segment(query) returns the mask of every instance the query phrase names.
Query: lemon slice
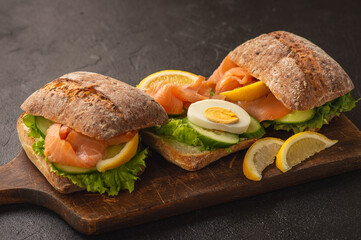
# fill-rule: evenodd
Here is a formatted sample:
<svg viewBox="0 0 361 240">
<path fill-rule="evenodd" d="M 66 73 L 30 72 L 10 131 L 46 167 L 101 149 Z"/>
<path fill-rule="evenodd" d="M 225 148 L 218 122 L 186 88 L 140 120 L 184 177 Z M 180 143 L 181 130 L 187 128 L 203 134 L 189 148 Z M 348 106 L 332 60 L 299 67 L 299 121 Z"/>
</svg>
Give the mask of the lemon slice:
<svg viewBox="0 0 361 240">
<path fill-rule="evenodd" d="M 294 135 L 287 139 L 281 148 L 277 155 L 276 160 L 276 166 L 283 172 L 290 170 L 294 166 L 300 163 L 304 160 L 313 155 L 323 150 L 332 146 L 338 142 L 337 140 L 332 140 L 323 135 L 319 133 L 315 132 L 306 131 Z"/>
<path fill-rule="evenodd" d="M 261 81 L 259 81 L 254 83 L 232 90 L 220 93 L 220 95 L 222 95 L 226 96 L 226 100 L 235 102 L 236 101 L 252 101 L 261 97 L 265 95 L 270 92 L 269 88 Z"/>
<path fill-rule="evenodd" d="M 271 137 L 267 137 L 256 141 L 247 151 L 244 159 L 243 166 L 243 172 L 246 177 L 251 180 L 256 181 L 260 181 L 262 178 L 262 171 L 269 165 L 273 163 L 276 156 L 284 141 L 280 139 Z"/>
<path fill-rule="evenodd" d="M 164 70 L 152 74 L 143 79 L 136 87 L 142 90 L 146 90 L 150 88 L 153 84 L 157 82 L 164 81 L 171 83 L 178 84 L 178 85 L 191 84 L 195 82 L 198 78 L 198 77 L 199 76 L 189 72 L 177 70 Z"/>
<path fill-rule="evenodd" d="M 139 138 L 139 134 L 137 133 L 131 140 L 126 143 L 122 145 L 118 145 L 110 147 L 107 154 L 106 158 L 102 160 L 97 163 L 96 167 L 99 172 L 104 172 L 107 170 L 112 169 L 118 167 L 127 162 L 136 154 L 138 146 Z"/>
</svg>

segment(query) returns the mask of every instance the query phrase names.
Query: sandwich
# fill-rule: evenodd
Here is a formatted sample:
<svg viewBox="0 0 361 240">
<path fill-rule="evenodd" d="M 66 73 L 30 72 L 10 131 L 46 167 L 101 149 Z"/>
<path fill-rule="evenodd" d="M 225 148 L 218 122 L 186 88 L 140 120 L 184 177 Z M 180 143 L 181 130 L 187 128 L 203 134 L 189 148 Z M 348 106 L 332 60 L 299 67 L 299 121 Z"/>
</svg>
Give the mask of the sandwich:
<svg viewBox="0 0 361 240">
<path fill-rule="evenodd" d="M 140 143 L 139 130 L 168 122 L 168 117 L 162 107 L 150 97 L 138 89 L 115 79 L 100 74 L 88 72 L 74 72 L 61 76 L 30 95 L 20 107 L 24 112 L 18 120 L 17 128 L 20 141 L 28 157 L 55 189 L 61 193 L 69 193 L 84 190 L 91 192 L 106 193 L 111 196 L 117 195 L 119 191 L 126 189 L 131 193 L 134 189 L 134 184 L 144 170 L 148 150 L 143 148 Z"/>
<path fill-rule="evenodd" d="M 146 92 L 162 105 L 169 116 L 168 123 L 148 128 L 141 131 L 143 141 L 162 155 L 164 158 L 186 170 L 191 171 L 198 170 L 221 158 L 230 154 L 249 147 L 254 142 L 265 134 L 265 130 L 257 120 L 251 116 L 238 105 L 224 100 L 224 97 L 220 95 L 215 95 L 211 88 L 207 86 L 207 82 L 204 77 L 198 76 L 197 80 L 190 84 L 181 85 L 163 80 L 154 83 Z M 169 79 L 169 77 L 163 77 L 160 79 Z"/>
<path fill-rule="evenodd" d="M 320 48 L 306 39 L 291 33 L 283 31 L 276 31 L 267 34 L 263 34 L 242 44 L 230 52 L 208 80 L 208 86 L 212 87 L 216 93 L 226 97 L 226 100 L 236 103 L 259 121 L 266 127 L 272 127 L 277 130 L 283 130 L 297 132 L 308 130 L 319 130 L 324 124 L 328 124 L 332 118 L 355 107 L 355 102 L 350 93 L 354 86 L 350 78 L 339 64 Z"/>
<path fill-rule="evenodd" d="M 242 44 L 228 54 L 221 64 L 208 79 L 201 77 L 193 84 L 182 86 L 161 82 L 155 84 L 146 92 L 162 105 L 170 116 L 169 123 L 149 128 L 142 132 L 143 140 L 171 162 L 187 170 L 193 171 L 200 169 L 217 160 L 233 152 L 247 148 L 256 140 L 265 134 L 264 127 L 272 127 L 277 130 L 283 130 L 297 132 L 308 130 L 318 131 L 324 124 L 328 124 L 332 118 L 355 107 L 356 101 L 352 97 L 350 93 L 354 86 L 350 78 L 338 63 L 317 46 L 304 38 L 285 31 L 278 31 L 267 34 L 263 34 Z M 243 122 L 243 127 L 230 128 L 225 126 L 235 126 L 231 116 L 236 116 L 236 122 Z M 238 114 L 235 105 L 244 110 L 247 114 Z M 213 108 L 219 108 L 210 119 L 208 115 Z M 214 127 L 218 124 L 223 127 Z"/>
</svg>

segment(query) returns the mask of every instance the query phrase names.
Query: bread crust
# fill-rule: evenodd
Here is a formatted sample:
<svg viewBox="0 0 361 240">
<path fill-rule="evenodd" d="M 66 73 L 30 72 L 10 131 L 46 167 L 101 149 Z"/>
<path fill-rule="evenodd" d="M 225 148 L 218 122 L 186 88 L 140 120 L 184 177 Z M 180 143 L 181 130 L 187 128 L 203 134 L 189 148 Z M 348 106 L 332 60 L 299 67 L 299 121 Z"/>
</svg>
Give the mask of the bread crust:
<svg viewBox="0 0 361 240">
<path fill-rule="evenodd" d="M 39 170 L 44 176 L 51 185 L 59 192 L 65 194 L 85 190 L 74 184 L 67 178 L 62 177 L 58 176 L 54 173 L 50 172 L 50 168 L 44 157 L 35 154 L 32 148 L 32 146 L 36 140 L 32 137 L 28 137 L 29 129 L 25 125 L 22 120 L 25 113 L 23 113 L 19 118 L 17 122 L 17 129 L 20 142 L 28 157 L 31 161 Z"/>
<path fill-rule="evenodd" d="M 42 116 L 55 122 L 63 124 L 79 132 L 102 141 L 126 132 L 166 123 L 169 118 L 163 108 L 152 98 L 138 89 L 134 87 L 110 77 L 95 73 L 87 72 L 73 72 L 62 76 L 46 85 L 29 96 L 21 106 L 21 109 L 30 114 L 35 115 Z"/>
<path fill-rule="evenodd" d="M 212 151 L 201 151 L 196 147 L 189 146 L 174 140 L 164 138 L 157 135 L 148 131 L 143 130 L 141 133 L 142 140 L 148 145 L 160 153 L 165 159 L 174 164 L 186 170 L 191 171 L 195 171 L 200 169 L 225 156 L 229 155 L 233 153 L 247 148 L 254 143 L 258 139 L 251 139 L 245 140 L 240 143 L 234 145 L 230 147 L 231 151 L 229 152 L 225 149 L 219 149 Z"/>
<path fill-rule="evenodd" d="M 307 110 L 324 104 L 351 91 L 355 87 L 347 74 L 339 64 L 320 48 L 306 39 L 291 33 L 283 31 L 276 31 L 268 34 L 263 34 L 244 43 L 231 52 L 229 56 L 231 60 L 241 67 L 249 71 L 252 75 L 266 84 L 274 95 L 279 100 L 290 110 Z"/>
</svg>

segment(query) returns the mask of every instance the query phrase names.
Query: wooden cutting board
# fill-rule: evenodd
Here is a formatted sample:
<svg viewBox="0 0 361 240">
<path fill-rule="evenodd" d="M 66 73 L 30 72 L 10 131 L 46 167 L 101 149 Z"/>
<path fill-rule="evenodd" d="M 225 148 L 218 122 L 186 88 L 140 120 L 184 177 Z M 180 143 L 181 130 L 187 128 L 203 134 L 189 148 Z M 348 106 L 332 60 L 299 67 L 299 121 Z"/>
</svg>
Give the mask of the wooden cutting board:
<svg viewBox="0 0 361 240">
<path fill-rule="evenodd" d="M 256 182 L 247 180 L 242 173 L 242 160 L 246 151 L 238 152 L 220 160 L 203 169 L 196 172 L 189 172 L 169 163 L 154 151 L 152 157 L 147 160 L 147 169 L 136 184 L 136 190 L 130 195 L 126 190 L 115 197 L 83 192 L 64 195 L 57 193 L 28 159 L 23 150 L 10 162 L 0 168 L 0 204 L 19 203 L 31 203 L 45 207 L 57 213 L 75 229 L 85 234 L 94 234 L 126 227 L 190 211 L 195 209 L 209 206 L 293 185 L 350 171 L 361 167 L 361 133 L 351 121 L 343 115 L 329 125 L 324 127 L 321 132 L 331 139 L 338 139 L 339 141 L 336 145 L 310 158 L 287 173 L 282 173 L 273 165 L 266 169 L 262 181 Z M 290 134 L 277 132 L 276 136 L 286 139 Z"/>
</svg>

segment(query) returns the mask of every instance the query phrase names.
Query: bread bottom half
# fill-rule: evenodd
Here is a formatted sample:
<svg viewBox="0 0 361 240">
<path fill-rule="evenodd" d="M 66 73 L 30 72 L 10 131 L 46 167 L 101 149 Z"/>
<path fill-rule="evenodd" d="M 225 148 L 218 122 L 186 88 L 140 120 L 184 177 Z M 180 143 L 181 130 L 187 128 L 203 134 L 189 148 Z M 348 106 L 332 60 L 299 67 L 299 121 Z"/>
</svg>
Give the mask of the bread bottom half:
<svg viewBox="0 0 361 240">
<path fill-rule="evenodd" d="M 83 189 L 78 186 L 74 184 L 68 179 L 64 177 L 58 176 L 54 173 L 50 172 L 50 168 L 44 157 L 38 155 L 33 151 L 32 146 L 36 140 L 32 137 L 28 137 L 29 130 L 23 122 L 23 117 L 25 114 L 24 112 L 19 118 L 17 124 L 17 129 L 20 142 L 27 155 L 30 160 L 39 170 L 44 176 L 51 185 L 59 192 L 65 194 L 83 190 Z"/>
<path fill-rule="evenodd" d="M 141 131 L 141 135 L 142 139 L 146 144 L 160 153 L 165 159 L 174 164 L 186 170 L 191 171 L 195 171 L 200 169 L 225 156 L 229 155 L 233 153 L 247 148 L 254 143 L 258 139 L 251 139 L 245 140 L 241 142 L 230 147 L 231 151 L 229 152 L 225 149 L 219 149 L 212 151 L 200 151 L 199 148 L 191 146 L 185 144 L 169 138 L 159 136 L 155 134 L 148 131 Z"/>
</svg>

